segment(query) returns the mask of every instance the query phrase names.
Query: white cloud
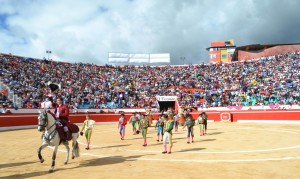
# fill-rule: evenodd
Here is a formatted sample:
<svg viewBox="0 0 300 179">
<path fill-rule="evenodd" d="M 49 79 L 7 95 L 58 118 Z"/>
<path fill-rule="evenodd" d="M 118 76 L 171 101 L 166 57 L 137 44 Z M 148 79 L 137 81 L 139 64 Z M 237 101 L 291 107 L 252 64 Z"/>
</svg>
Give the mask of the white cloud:
<svg viewBox="0 0 300 179">
<path fill-rule="evenodd" d="M 254 43 L 278 43 L 299 42 L 299 35 L 295 32 L 291 34 L 287 33 L 287 29 L 299 29 L 299 17 L 297 8 L 300 4 L 297 0 L 287 2 L 267 0 L 263 2 L 256 0 L 246 0 L 242 1 L 236 0 L 227 1 L 209 0 L 191 0 L 187 1 L 167 0 L 119 0 L 101 1 L 45 0 L 27 0 L 23 1 L 11 0 L 0 0 L 0 18 L 5 19 L 0 30 L 0 52 L 38 58 L 47 57 L 46 50 L 52 50 L 51 58 L 72 62 L 85 62 L 103 64 L 108 62 L 107 56 L 109 52 L 148 53 L 171 53 L 171 60 L 174 65 L 182 63 L 179 57 L 186 57 L 185 63 L 194 63 L 207 62 L 208 57 L 205 48 L 209 46 L 211 41 L 235 39 L 237 45 L 244 45 Z M 289 22 L 290 18 L 295 22 Z"/>
</svg>

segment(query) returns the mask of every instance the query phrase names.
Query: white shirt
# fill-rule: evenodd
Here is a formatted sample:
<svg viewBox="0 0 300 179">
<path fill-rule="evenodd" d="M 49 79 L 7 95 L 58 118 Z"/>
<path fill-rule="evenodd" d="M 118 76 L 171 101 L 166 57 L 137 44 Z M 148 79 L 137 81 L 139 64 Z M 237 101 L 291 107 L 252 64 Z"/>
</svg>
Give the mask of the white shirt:
<svg viewBox="0 0 300 179">
<path fill-rule="evenodd" d="M 60 104 L 59 107 L 57 109 L 56 113 L 56 117 L 59 118 L 59 110 L 61 106 Z"/>
</svg>

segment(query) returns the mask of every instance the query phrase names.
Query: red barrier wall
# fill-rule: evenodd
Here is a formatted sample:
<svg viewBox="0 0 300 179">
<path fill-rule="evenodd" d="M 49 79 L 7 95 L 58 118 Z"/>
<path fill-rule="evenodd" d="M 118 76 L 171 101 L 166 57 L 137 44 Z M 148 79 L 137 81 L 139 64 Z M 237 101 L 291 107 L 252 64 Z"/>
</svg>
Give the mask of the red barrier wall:
<svg viewBox="0 0 300 179">
<path fill-rule="evenodd" d="M 14 115 L 10 114 L 8 115 L 1 115 L 0 118 L 0 127 L 19 126 L 33 125 L 37 125 L 38 122 L 37 117 L 38 119 L 38 114 L 36 115 Z M 119 118 L 120 118 L 120 114 L 90 114 L 91 118 L 97 122 L 118 122 Z M 86 119 L 85 114 L 71 114 L 69 117 L 70 121 L 74 123 L 84 123 L 82 122 Z M 130 115 L 125 115 L 125 119 L 129 120 Z"/>
<path fill-rule="evenodd" d="M 300 120 L 300 111 L 250 111 L 252 112 L 249 111 L 245 112 L 230 112 L 231 114 L 232 120 L 233 122 L 237 122 L 237 120 Z"/>
</svg>

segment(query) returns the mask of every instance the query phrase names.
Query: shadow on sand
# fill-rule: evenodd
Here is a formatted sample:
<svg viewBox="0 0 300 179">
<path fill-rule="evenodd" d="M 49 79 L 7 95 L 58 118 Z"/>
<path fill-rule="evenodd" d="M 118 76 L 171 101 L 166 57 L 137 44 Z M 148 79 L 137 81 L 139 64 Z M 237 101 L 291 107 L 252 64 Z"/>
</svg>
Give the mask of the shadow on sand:
<svg viewBox="0 0 300 179">
<path fill-rule="evenodd" d="M 218 135 L 224 133 L 222 132 L 215 132 L 211 133 L 207 133 L 206 135 Z"/>
<path fill-rule="evenodd" d="M 108 157 L 98 158 L 82 161 L 78 166 L 70 168 L 58 168 L 53 172 L 68 170 L 72 171 L 73 169 L 87 167 L 91 167 L 107 165 L 111 165 L 124 162 L 127 161 L 134 161 L 143 156 L 146 156 L 144 155 L 135 155 L 126 157 L 118 156 L 114 156 Z M 8 176 L 0 177 L 3 178 L 7 179 L 16 178 L 28 178 L 35 177 L 39 176 L 39 177 L 43 176 L 47 177 L 51 177 L 51 173 L 48 173 L 48 171 L 38 171 L 40 172 L 35 172 L 20 174 L 16 174 Z"/>
<path fill-rule="evenodd" d="M 36 161 L 31 161 L 33 162 L 26 162 L 14 163 L 0 164 L 0 168 L 15 167 L 26 165 L 36 163 Z"/>
<path fill-rule="evenodd" d="M 195 151 L 205 150 L 207 148 L 193 148 L 189 149 L 185 149 L 178 151 L 178 153 L 182 152 Z"/>
<path fill-rule="evenodd" d="M 103 149 L 108 148 L 121 147 L 129 146 L 132 144 L 121 144 L 123 145 L 118 145 L 104 146 L 96 147 L 92 147 L 92 149 Z"/>
<path fill-rule="evenodd" d="M 163 142 L 161 141 L 159 141 L 159 142 L 151 144 L 148 144 L 148 146 L 156 146 L 160 145 L 163 146 Z M 173 143 L 177 143 L 177 141 L 173 141 Z"/>
<path fill-rule="evenodd" d="M 205 139 L 198 142 L 209 141 L 215 141 L 217 139 Z"/>
</svg>

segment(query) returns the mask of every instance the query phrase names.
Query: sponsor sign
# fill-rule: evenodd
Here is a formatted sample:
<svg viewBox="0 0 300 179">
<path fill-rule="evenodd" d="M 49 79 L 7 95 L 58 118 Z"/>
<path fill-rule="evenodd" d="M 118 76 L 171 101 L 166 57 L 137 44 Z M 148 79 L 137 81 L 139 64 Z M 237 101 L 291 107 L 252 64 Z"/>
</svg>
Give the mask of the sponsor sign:
<svg viewBox="0 0 300 179">
<path fill-rule="evenodd" d="M 157 101 L 176 101 L 177 100 L 177 96 L 156 96 Z"/>
</svg>

